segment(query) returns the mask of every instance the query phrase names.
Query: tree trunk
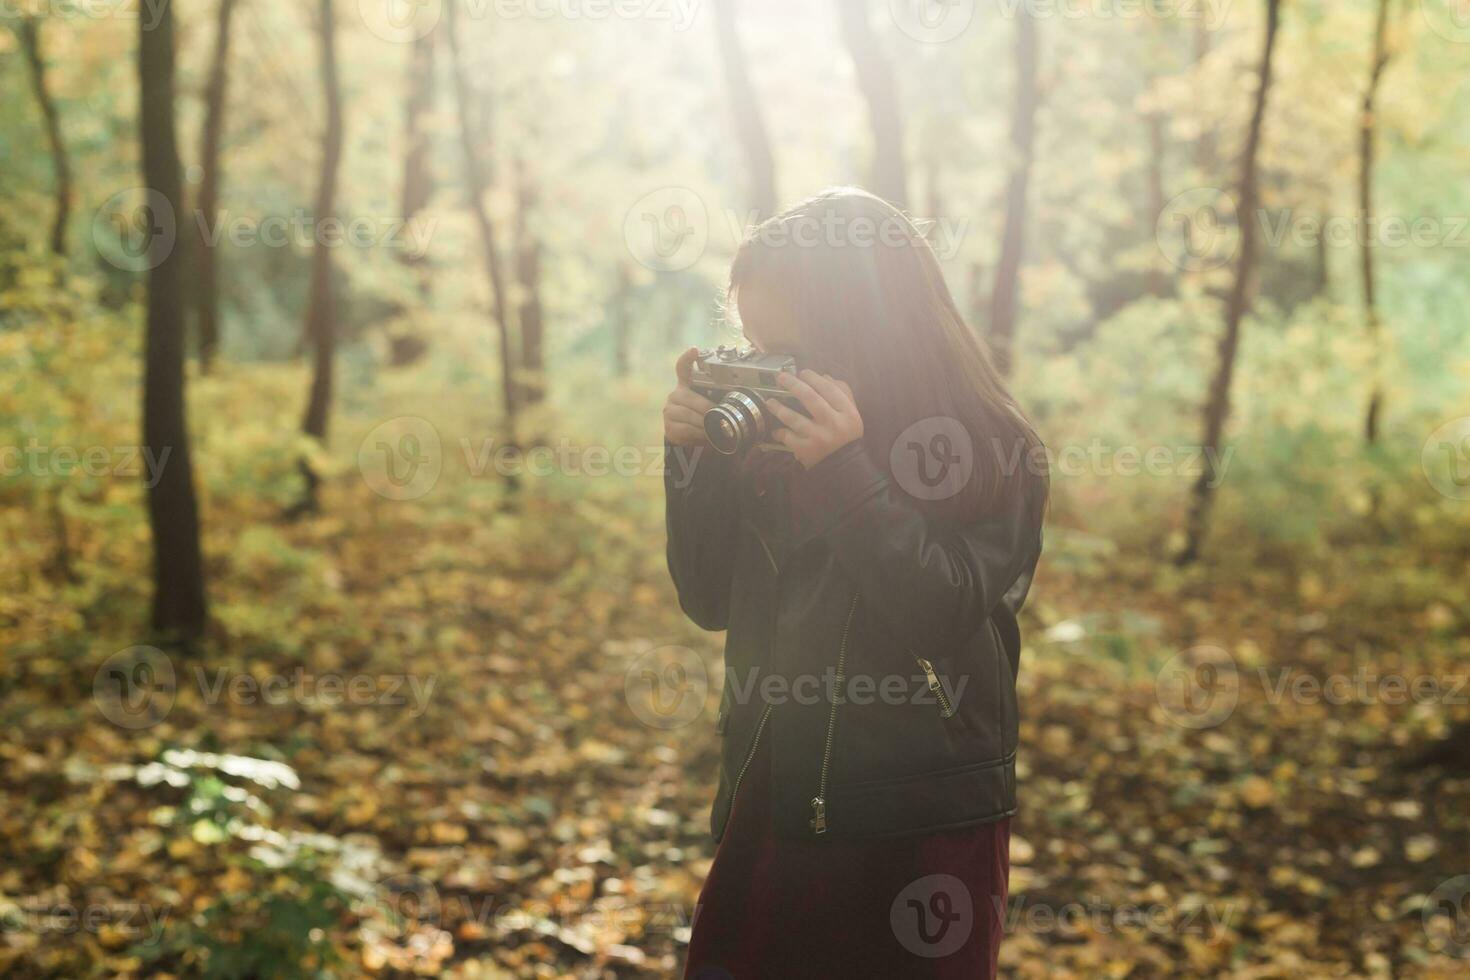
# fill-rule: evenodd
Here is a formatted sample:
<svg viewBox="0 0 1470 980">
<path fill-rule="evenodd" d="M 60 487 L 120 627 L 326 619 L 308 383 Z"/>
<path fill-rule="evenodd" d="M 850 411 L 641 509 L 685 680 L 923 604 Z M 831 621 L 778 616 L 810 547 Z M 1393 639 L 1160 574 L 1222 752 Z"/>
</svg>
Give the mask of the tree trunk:
<svg viewBox="0 0 1470 980">
<path fill-rule="evenodd" d="M 401 195 L 401 211 L 403 220 L 408 223 L 426 207 L 433 193 L 434 183 L 430 162 L 430 140 L 426 117 L 432 112 L 434 97 L 436 32 L 430 31 L 414 42 L 411 48 L 404 122 L 406 148 Z M 414 267 L 421 264 L 422 258 L 404 251 L 401 256 L 405 264 Z M 428 295 L 428 277 L 419 277 L 420 294 Z"/>
<path fill-rule="evenodd" d="M 925 218 L 936 223 L 942 220 L 944 211 L 943 189 L 941 179 L 941 158 L 939 150 L 933 141 L 929 141 L 924 156 L 925 206 Z"/>
<path fill-rule="evenodd" d="M 153 628 L 189 639 L 203 632 L 207 615 L 198 515 L 186 419 L 184 360 L 185 347 L 183 253 L 170 236 L 150 237 L 144 377 L 143 444 L 154 460 L 165 461 L 148 492 L 148 509 L 153 541 Z M 174 117 L 174 31 L 171 5 L 163 5 L 150 28 L 150 18 L 139 18 L 140 135 L 143 184 L 172 207 L 176 216 L 182 212 L 182 182 Z"/>
<path fill-rule="evenodd" d="M 1038 43 L 1036 22 L 1024 3 L 1016 9 L 1016 60 L 1010 143 L 1010 175 L 1007 186 L 1005 219 L 991 300 L 989 341 L 1001 374 L 1009 374 L 1012 364 L 1014 340 L 1019 299 L 1019 280 L 1024 250 L 1028 190 L 1034 158 L 1035 122 L 1038 99 Z"/>
<path fill-rule="evenodd" d="M 1402 763 L 1403 767 L 1410 770 L 1431 767 L 1438 767 L 1454 773 L 1470 773 L 1470 721 L 1464 721 L 1453 727 L 1445 738 L 1428 746 Z"/>
<path fill-rule="evenodd" d="M 404 113 L 405 151 L 400 209 L 403 221 L 408 224 L 427 206 L 435 188 L 430 156 L 431 141 L 427 119 L 434 108 L 436 32 L 431 30 L 415 40 L 410 49 Z M 428 302 L 431 282 L 426 256 L 405 250 L 398 253 L 399 261 L 411 272 L 421 305 Z M 424 354 L 427 344 L 423 337 L 414 334 L 393 338 L 391 361 L 396 366 L 403 366 L 416 360 Z"/>
<path fill-rule="evenodd" d="M 867 105 L 873 142 L 870 175 L 870 189 L 897 207 L 907 207 L 907 185 L 902 120 L 891 67 L 881 51 L 870 22 L 868 0 L 837 0 L 842 34 L 854 63 L 858 85 Z"/>
<path fill-rule="evenodd" d="M 1369 79 L 1363 96 L 1360 121 L 1359 207 L 1365 233 L 1361 237 L 1361 272 L 1364 310 L 1368 332 L 1373 348 L 1373 375 L 1365 418 L 1364 435 L 1366 443 L 1371 446 L 1377 442 L 1383 397 L 1381 374 L 1381 325 L 1376 299 L 1375 266 L 1372 235 L 1365 230 L 1372 228 L 1373 214 L 1373 180 L 1376 150 L 1376 100 L 1382 77 L 1390 57 L 1387 45 L 1387 31 L 1390 0 L 1378 0 Z"/>
<path fill-rule="evenodd" d="M 200 157 L 202 174 L 199 192 L 197 219 L 200 233 L 195 297 L 200 369 L 207 373 L 218 350 L 220 336 L 217 282 L 218 210 L 221 176 L 221 145 L 227 101 L 229 52 L 232 20 L 237 0 L 220 0 L 217 13 L 217 24 L 213 59 L 205 93 L 205 116 Z"/>
<path fill-rule="evenodd" d="M 1331 285 L 1331 269 L 1329 259 L 1330 247 L 1325 229 L 1329 218 L 1328 208 L 1324 207 L 1321 226 L 1324 230 L 1319 233 L 1315 245 L 1315 260 L 1313 297 L 1325 297 L 1329 292 Z"/>
<path fill-rule="evenodd" d="M 730 97 L 736 133 L 745 154 L 747 166 L 747 204 L 756 211 L 757 222 L 776 213 L 778 199 L 773 155 L 767 131 L 749 75 L 745 56 L 739 37 L 736 22 L 736 0 L 714 0 L 714 19 L 725 78 Z"/>
<path fill-rule="evenodd" d="M 967 287 L 972 327 L 978 333 L 980 329 L 978 325 L 983 322 L 989 305 L 989 298 L 986 292 L 986 269 L 979 260 L 970 262 Z"/>
<path fill-rule="evenodd" d="M 1147 114 L 1145 120 L 1148 138 L 1149 158 L 1147 172 L 1148 220 L 1141 224 L 1150 244 L 1155 242 L 1155 227 L 1166 206 L 1165 191 L 1164 158 L 1166 150 L 1165 114 L 1159 108 L 1153 108 Z M 1168 293 L 1168 282 L 1162 257 L 1154 247 L 1149 252 L 1150 257 L 1146 291 L 1152 296 L 1161 297 Z"/>
<path fill-rule="evenodd" d="M 626 378 L 630 371 L 631 351 L 631 297 L 632 283 L 627 264 L 619 263 L 616 288 L 612 308 L 613 372 L 615 377 Z"/>
<path fill-rule="evenodd" d="M 48 509 L 55 544 L 50 563 L 51 570 L 58 579 L 69 584 L 76 584 L 79 580 L 72 561 L 73 554 L 63 501 L 65 490 L 64 485 L 57 484 L 53 486 L 48 498 Z"/>
<path fill-rule="evenodd" d="M 458 0 L 451 0 L 446 6 L 446 35 L 449 45 L 468 199 L 481 242 L 486 274 L 490 287 L 493 315 L 498 327 L 502 373 L 502 393 L 507 443 L 515 446 L 518 402 L 515 388 L 516 364 L 511 325 L 507 314 L 506 282 L 494 228 L 485 200 L 490 184 L 481 161 L 478 142 L 481 126 L 471 119 L 471 95 L 460 51 L 457 23 Z"/>
<path fill-rule="evenodd" d="M 1179 558 L 1179 565 L 1190 564 L 1199 557 L 1207 528 L 1209 511 L 1220 475 L 1217 464 L 1219 447 L 1230 407 L 1230 388 L 1236 361 L 1242 320 L 1248 306 L 1249 287 L 1259 245 L 1255 232 L 1258 191 L 1258 157 L 1272 77 L 1273 56 L 1278 28 L 1281 0 L 1266 0 L 1267 19 L 1259 71 L 1259 81 L 1242 161 L 1238 200 L 1240 242 L 1234 281 L 1226 302 L 1225 328 L 1218 347 L 1218 360 L 1204 412 L 1203 457 L 1202 470 L 1192 490 L 1186 525 L 1186 545 Z"/>
<path fill-rule="evenodd" d="M 515 268 L 521 298 L 517 313 L 521 332 L 524 404 L 540 404 L 545 398 L 544 323 L 540 281 L 540 245 L 531 230 L 531 216 L 537 204 L 537 193 L 524 161 L 516 161 L 516 213 L 514 225 Z"/>
<path fill-rule="evenodd" d="M 40 22 L 35 16 L 24 16 L 19 20 L 18 33 L 27 63 L 34 94 L 42 116 L 51 156 L 55 181 L 55 210 L 50 245 L 52 252 L 59 257 L 65 257 L 67 250 L 67 225 L 71 206 L 72 180 L 69 159 L 61 132 L 59 112 L 47 83 L 42 45 Z"/>
<path fill-rule="evenodd" d="M 1195 163 L 1199 179 L 1207 184 L 1212 180 L 1218 165 L 1218 137 L 1213 125 L 1203 125 L 1195 142 Z M 1203 87 L 1205 83 L 1203 68 L 1210 53 L 1212 38 L 1206 17 L 1200 16 L 1194 20 L 1194 65 L 1196 85 Z"/>
<path fill-rule="evenodd" d="M 325 442 L 328 434 L 333 382 L 336 334 L 336 306 L 331 249 L 318 241 L 313 247 L 310 292 L 304 328 L 304 333 L 313 353 L 313 376 L 307 408 L 303 421 L 303 433 L 320 442 Z M 322 145 L 322 157 L 313 220 L 317 227 L 333 219 L 344 143 L 344 125 L 337 60 L 334 0 L 319 0 L 318 10 L 319 76 L 326 107 L 326 119 Z M 319 478 L 308 462 L 303 461 L 301 468 L 307 484 L 303 509 L 316 509 Z"/>
</svg>

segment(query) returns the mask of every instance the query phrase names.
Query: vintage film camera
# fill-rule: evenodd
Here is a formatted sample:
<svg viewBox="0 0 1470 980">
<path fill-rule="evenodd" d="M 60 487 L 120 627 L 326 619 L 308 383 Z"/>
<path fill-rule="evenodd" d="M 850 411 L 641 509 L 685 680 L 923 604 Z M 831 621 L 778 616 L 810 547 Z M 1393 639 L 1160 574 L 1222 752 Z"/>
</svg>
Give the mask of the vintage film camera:
<svg viewBox="0 0 1470 980">
<path fill-rule="evenodd" d="M 764 450 L 787 452 L 791 451 L 770 438 L 781 424 L 767 406 L 769 401 L 776 400 L 796 411 L 807 414 L 798 400 L 778 384 L 777 377 L 781 371 L 796 375 L 798 369 L 795 358 L 787 354 L 764 353 L 755 349 L 722 345 L 712 350 L 700 350 L 691 372 L 691 388 L 717 404 L 704 415 L 704 428 L 711 444 L 719 453 L 730 455 L 742 453 L 753 447 Z"/>
</svg>

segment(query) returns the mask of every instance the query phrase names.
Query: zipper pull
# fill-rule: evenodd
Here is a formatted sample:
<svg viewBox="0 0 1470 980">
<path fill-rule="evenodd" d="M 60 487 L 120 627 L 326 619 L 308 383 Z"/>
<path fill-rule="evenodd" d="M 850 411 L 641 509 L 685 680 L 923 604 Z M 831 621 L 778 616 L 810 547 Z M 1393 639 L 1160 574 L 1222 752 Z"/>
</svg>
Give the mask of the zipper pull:
<svg viewBox="0 0 1470 980">
<path fill-rule="evenodd" d="M 942 692 L 942 686 L 939 678 L 931 662 L 922 658 L 916 658 L 919 664 L 925 673 L 930 691 L 938 694 Z"/>
<path fill-rule="evenodd" d="M 815 834 L 823 834 L 827 831 L 826 802 L 823 797 L 817 796 L 811 802 L 813 816 L 810 822 Z"/>
<path fill-rule="evenodd" d="M 914 657 L 925 673 L 929 689 L 934 696 L 939 707 L 941 718 L 948 719 L 954 714 L 954 707 L 950 700 L 932 663 L 924 658 Z"/>
</svg>

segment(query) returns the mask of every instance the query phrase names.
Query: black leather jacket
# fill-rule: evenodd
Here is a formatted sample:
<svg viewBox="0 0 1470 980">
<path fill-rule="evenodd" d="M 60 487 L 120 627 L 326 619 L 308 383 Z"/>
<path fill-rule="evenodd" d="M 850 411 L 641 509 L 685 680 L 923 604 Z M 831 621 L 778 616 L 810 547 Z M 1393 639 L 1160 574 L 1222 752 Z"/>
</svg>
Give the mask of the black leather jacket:
<svg viewBox="0 0 1470 980">
<path fill-rule="evenodd" d="M 818 501 L 817 517 L 796 534 L 780 525 L 784 502 L 757 495 L 735 459 L 707 450 L 666 450 L 667 559 L 682 608 L 695 623 L 708 630 L 726 630 L 726 675 L 717 727 L 723 739 L 720 783 L 710 822 L 715 839 L 722 837 L 734 797 L 760 739 L 771 739 L 773 823 L 780 837 L 862 837 L 918 834 L 1001 819 L 1016 809 L 1015 762 L 1018 732 L 1015 682 L 1021 643 L 1016 618 L 1040 554 L 1044 489 L 1021 496 L 1000 512 L 968 526 L 946 527 L 925 516 L 858 443 L 850 444 L 799 476 L 803 499 Z"/>
</svg>

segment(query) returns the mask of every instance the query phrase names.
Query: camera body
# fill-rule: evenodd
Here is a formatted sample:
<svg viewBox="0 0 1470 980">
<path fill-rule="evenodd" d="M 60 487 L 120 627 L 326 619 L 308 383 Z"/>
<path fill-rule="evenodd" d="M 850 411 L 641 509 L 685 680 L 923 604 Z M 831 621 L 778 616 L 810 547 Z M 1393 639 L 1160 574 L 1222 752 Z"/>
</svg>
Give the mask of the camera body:
<svg viewBox="0 0 1470 980">
<path fill-rule="evenodd" d="M 790 355 L 761 352 L 755 349 L 722 345 L 711 350 L 700 349 L 691 371 L 691 388 L 717 404 L 704 415 L 704 427 L 711 444 L 721 454 L 734 455 L 754 448 L 770 451 L 791 452 L 787 448 L 772 440 L 771 435 L 781 425 L 769 408 L 767 402 L 778 401 L 796 411 L 806 414 L 798 400 L 777 383 L 779 372 L 795 374 L 798 369 L 795 358 Z"/>
</svg>

